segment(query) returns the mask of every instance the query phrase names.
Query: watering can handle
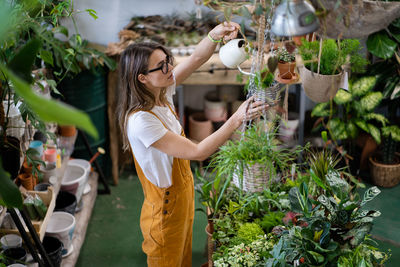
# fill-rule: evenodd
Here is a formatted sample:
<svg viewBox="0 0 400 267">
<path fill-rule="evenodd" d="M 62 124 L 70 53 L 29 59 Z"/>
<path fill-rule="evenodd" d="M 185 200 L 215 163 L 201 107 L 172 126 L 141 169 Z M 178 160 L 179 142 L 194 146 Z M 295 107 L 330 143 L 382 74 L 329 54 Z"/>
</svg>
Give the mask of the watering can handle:
<svg viewBox="0 0 400 267">
<path fill-rule="evenodd" d="M 239 65 L 237 65 L 237 67 L 242 74 L 250 76 L 254 76 L 255 78 L 256 75 L 254 73 L 246 72 L 241 69 Z"/>
</svg>

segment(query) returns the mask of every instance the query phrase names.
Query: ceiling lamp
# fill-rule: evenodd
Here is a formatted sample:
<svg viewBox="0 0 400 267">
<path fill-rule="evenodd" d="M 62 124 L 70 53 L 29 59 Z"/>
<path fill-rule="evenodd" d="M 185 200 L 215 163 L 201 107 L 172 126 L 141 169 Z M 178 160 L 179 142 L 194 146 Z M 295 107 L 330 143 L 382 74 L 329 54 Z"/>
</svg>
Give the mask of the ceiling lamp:
<svg viewBox="0 0 400 267">
<path fill-rule="evenodd" d="M 319 23 L 318 19 L 315 14 L 315 10 L 312 5 L 303 0 L 286 0 L 279 5 L 275 10 L 275 13 L 272 22 L 271 30 L 275 35 L 280 36 L 299 36 L 314 32 L 319 28 Z"/>
</svg>

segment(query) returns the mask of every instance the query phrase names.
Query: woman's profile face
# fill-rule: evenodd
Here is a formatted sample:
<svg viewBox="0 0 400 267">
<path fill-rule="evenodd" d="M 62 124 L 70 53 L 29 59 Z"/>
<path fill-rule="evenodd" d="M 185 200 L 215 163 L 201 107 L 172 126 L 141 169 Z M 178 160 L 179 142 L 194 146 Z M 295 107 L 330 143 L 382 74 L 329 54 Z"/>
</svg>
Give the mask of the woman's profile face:
<svg viewBox="0 0 400 267">
<path fill-rule="evenodd" d="M 149 83 L 147 86 L 164 88 L 169 86 L 174 83 L 173 74 L 172 75 L 173 66 L 169 63 L 170 61 L 168 57 L 164 52 L 164 51 L 160 49 L 156 49 L 151 53 L 149 60 L 148 74 L 145 75 L 151 79 L 148 79 Z"/>
</svg>

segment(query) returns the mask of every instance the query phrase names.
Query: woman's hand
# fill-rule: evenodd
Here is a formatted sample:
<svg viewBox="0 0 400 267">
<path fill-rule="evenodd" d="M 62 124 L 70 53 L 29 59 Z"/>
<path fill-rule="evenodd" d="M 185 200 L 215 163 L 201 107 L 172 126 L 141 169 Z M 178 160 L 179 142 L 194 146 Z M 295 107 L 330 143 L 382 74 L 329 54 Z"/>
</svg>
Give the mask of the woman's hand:
<svg viewBox="0 0 400 267">
<path fill-rule="evenodd" d="M 254 101 L 254 96 L 252 96 L 239 106 L 238 110 L 232 115 L 232 116 L 237 124 L 237 128 L 238 127 L 244 122 L 242 121 L 247 121 L 255 119 L 259 117 L 263 114 L 263 111 L 266 111 L 269 107 L 269 105 L 264 102 L 258 101 Z"/>
<path fill-rule="evenodd" d="M 237 37 L 238 29 L 239 31 L 240 26 L 238 23 L 232 22 L 227 22 L 225 21 L 217 26 L 209 32 L 210 36 L 215 40 L 219 40 L 223 39 L 226 41 L 228 41 Z"/>
</svg>

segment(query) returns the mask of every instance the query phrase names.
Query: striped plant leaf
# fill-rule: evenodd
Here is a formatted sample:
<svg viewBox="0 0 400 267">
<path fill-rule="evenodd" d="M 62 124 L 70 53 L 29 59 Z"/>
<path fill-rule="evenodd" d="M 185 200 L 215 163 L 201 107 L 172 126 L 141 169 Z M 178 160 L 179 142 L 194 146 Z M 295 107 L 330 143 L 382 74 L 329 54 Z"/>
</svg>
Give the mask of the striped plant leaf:
<svg viewBox="0 0 400 267">
<path fill-rule="evenodd" d="M 351 89 L 350 89 L 352 94 L 355 96 L 363 96 L 367 94 L 375 85 L 377 80 L 377 78 L 373 76 L 366 76 L 368 77 L 363 77 L 359 79 L 353 83 Z"/>
<path fill-rule="evenodd" d="M 352 96 L 348 91 L 341 89 L 340 88 L 334 98 L 335 103 L 339 105 L 342 105 L 348 103 L 352 100 Z"/>
<path fill-rule="evenodd" d="M 330 128 L 334 138 L 338 140 L 345 140 L 349 138 L 349 136 L 347 132 L 346 125 L 343 121 L 340 120 L 340 118 L 333 118 L 335 119 L 331 119 L 328 123 L 328 127 Z"/>
<path fill-rule="evenodd" d="M 355 118 L 357 119 L 353 119 L 354 123 L 360 128 L 366 132 L 369 133 L 369 129 L 367 124 L 366 121 L 362 120 L 363 119 Z"/>
<path fill-rule="evenodd" d="M 329 103 L 330 102 L 326 102 L 324 103 L 320 103 L 315 106 L 312 111 L 311 116 L 314 117 L 314 116 L 321 117 L 326 117 L 330 116 Z"/>
<path fill-rule="evenodd" d="M 375 109 L 379 104 L 383 98 L 383 96 L 381 92 L 371 92 L 369 93 L 360 99 L 360 103 L 363 110 L 367 111 L 371 111 Z"/>
<path fill-rule="evenodd" d="M 360 207 L 364 205 L 368 202 L 372 200 L 378 195 L 382 192 L 381 191 L 378 187 L 374 186 L 365 191 L 363 199 L 360 204 Z"/>
<path fill-rule="evenodd" d="M 372 134 L 371 135 L 378 144 L 380 144 L 381 140 L 381 134 L 379 128 L 377 128 L 377 127 L 373 125 L 368 123 L 368 129 L 369 129 L 368 133 Z"/>
<path fill-rule="evenodd" d="M 387 118 L 384 115 L 376 113 L 369 113 L 362 117 L 366 120 L 372 120 L 372 119 L 377 121 L 381 123 L 384 127 L 385 126 L 387 125 L 385 124 L 389 122 Z"/>
</svg>

